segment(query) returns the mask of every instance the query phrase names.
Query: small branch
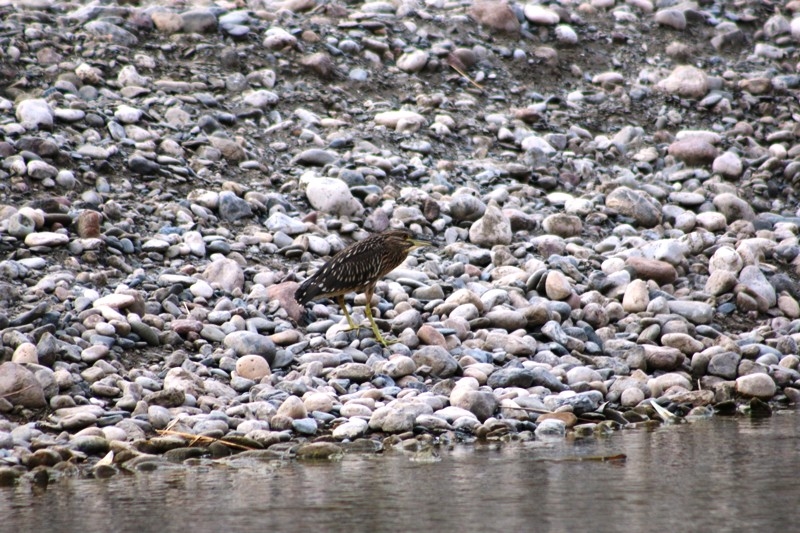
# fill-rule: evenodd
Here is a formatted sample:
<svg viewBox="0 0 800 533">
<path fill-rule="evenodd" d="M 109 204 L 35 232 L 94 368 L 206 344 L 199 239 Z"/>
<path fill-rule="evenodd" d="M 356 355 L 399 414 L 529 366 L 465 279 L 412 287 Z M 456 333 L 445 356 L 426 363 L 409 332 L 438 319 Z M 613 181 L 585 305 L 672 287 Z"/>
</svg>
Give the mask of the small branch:
<svg viewBox="0 0 800 533">
<path fill-rule="evenodd" d="M 255 450 L 256 448 L 251 447 L 228 441 L 227 440 L 204 436 L 175 431 L 168 429 L 157 430 L 158 435 L 170 435 L 179 436 L 188 440 L 190 440 L 189 446 L 192 446 L 198 442 L 202 442 L 206 444 L 211 444 L 215 442 L 218 442 L 226 446 L 232 447 L 244 450 Z"/>
<path fill-rule="evenodd" d="M 0 394 L 0 398 L 4 398 L 19 394 L 29 389 L 33 388 L 33 385 L 29 385 L 21 389 L 3 394 Z"/>
<path fill-rule="evenodd" d="M 462 69 L 450 62 L 449 65 L 452 68 L 468 81 L 470 83 L 477 88 L 482 91 L 484 91 L 484 87 L 479 84 L 473 80 L 472 80 L 470 76 L 465 73 Z"/>
</svg>

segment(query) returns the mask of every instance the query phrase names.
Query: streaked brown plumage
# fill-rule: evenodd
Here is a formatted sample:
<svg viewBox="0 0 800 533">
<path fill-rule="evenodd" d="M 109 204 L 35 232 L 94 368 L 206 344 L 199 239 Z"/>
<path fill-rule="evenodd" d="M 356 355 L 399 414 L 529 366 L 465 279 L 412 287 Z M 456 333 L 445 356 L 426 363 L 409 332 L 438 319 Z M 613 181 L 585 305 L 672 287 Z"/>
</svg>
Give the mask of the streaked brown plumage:
<svg viewBox="0 0 800 533">
<path fill-rule="evenodd" d="M 370 304 L 375 286 L 384 276 L 399 266 L 405 259 L 410 251 L 418 247 L 429 245 L 432 241 L 423 237 L 416 237 L 411 231 L 404 229 L 395 229 L 372 235 L 347 247 L 338 253 L 311 276 L 302 283 L 295 293 L 295 298 L 302 306 L 314 299 L 335 296 L 352 330 L 357 328 L 345 306 L 344 295 L 351 292 L 364 292 L 366 297 L 365 313 L 377 340 L 384 345 L 388 344 L 381 334 L 372 316 Z"/>
</svg>

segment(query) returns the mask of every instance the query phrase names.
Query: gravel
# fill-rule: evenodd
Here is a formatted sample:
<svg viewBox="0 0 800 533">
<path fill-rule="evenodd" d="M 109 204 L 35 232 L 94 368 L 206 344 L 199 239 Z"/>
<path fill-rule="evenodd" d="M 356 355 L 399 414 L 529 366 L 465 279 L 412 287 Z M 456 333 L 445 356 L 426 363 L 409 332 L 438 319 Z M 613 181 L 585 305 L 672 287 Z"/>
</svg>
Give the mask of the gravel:
<svg viewBox="0 0 800 533">
<path fill-rule="evenodd" d="M 545 5 L 488 0 L 466 3 L 324 3 L 296 0 L 217 5 L 86 4 L 56 0 L 0 1 L 0 460 L 0 479 L 11 483 L 38 467 L 56 478 L 61 462 L 78 463 L 104 476 L 144 463 L 152 453 L 176 462 L 241 453 L 312 459 L 452 442 L 582 438 L 667 418 L 695 420 L 714 413 L 765 416 L 800 399 L 798 262 L 800 151 L 795 105 L 800 79 L 791 63 L 800 34 L 795 2 L 777 9 L 721 1 L 698 4 L 605 0 Z M 372 305 L 379 327 L 397 343 L 382 348 L 366 326 L 351 332 L 335 301 L 322 300 L 301 308 L 292 297 L 298 284 L 349 243 L 390 227 L 405 227 L 434 239 L 378 284 Z M 355 321 L 366 325 L 363 293 L 347 296 Z"/>
</svg>

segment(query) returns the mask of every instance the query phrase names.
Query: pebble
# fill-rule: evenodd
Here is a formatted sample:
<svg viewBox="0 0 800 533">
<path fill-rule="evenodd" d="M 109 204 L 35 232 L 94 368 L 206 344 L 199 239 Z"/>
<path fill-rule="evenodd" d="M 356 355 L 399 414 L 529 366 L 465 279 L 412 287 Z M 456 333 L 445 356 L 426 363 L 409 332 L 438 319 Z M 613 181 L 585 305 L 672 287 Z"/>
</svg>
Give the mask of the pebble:
<svg viewBox="0 0 800 533">
<path fill-rule="evenodd" d="M 777 387 L 772 377 L 767 374 L 755 373 L 741 376 L 736 379 L 736 391 L 745 396 L 753 397 L 767 400 L 773 397 L 777 389 Z"/>
<path fill-rule="evenodd" d="M 515 13 L 505 0 L 478 0 L 470 6 L 469 13 L 479 24 L 498 31 L 507 33 L 516 34 L 520 28 L 520 23 Z"/>
<path fill-rule="evenodd" d="M 406 131 L 417 131 L 420 127 L 424 126 L 427 122 L 423 115 L 412 111 L 387 111 L 376 114 L 374 118 L 374 122 L 379 125 L 392 128 L 399 132 Z"/>
<path fill-rule="evenodd" d="M 33 98 L 20 101 L 16 108 L 16 118 L 25 129 L 33 130 L 42 129 L 52 129 L 54 124 L 54 111 L 46 100 L 37 98 Z"/>
<path fill-rule="evenodd" d="M 653 20 L 658 24 L 677 30 L 683 30 L 686 28 L 687 22 L 684 12 L 678 9 L 660 9 L 654 15 Z"/>
<path fill-rule="evenodd" d="M 709 87 L 708 76 L 705 71 L 689 65 L 681 65 L 676 67 L 666 78 L 657 83 L 657 87 L 665 92 L 687 98 L 699 99 L 707 94 Z"/>
<path fill-rule="evenodd" d="M 490 248 L 495 245 L 510 244 L 513 236 L 510 221 L 495 203 L 490 202 L 481 218 L 475 221 L 470 227 L 469 234 L 470 242 L 480 246 Z"/>
<path fill-rule="evenodd" d="M 345 182 L 337 178 L 311 177 L 308 181 L 306 189 L 306 196 L 310 205 L 314 208 L 322 212 L 348 216 L 359 214 L 363 212 L 363 206 L 356 200 Z"/>
<path fill-rule="evenodd" d="M 561 272 L 555 270 L 548 273 L 545 285 L 545 294 L 552 300 L 566 300 L 572 293 L 572 287 L 567 277 Z"/>
<path fill-rule="evenodd" d="M 743 171 L 743 164 L 739 156 L 732 152 L 727 151 L 720 155 L 713 160 L 712 171 L 719 174 L 728 179 L 736 179 L 740 177 Z"/>
<path fill-rule="evenodd" d="M 333 429 L 332 436 L 333 438 L 343 440 L 353 440 L 366 434 L 368 430 L 368 421 L 358 418 L 354 418 L 344 423 L 337 426 Z"/>
<path fill-rule="evenodd" d="M 245 331 L 235 331 L 226 335 L 224 339 L 224 344 L 231 349 L 238 355 L 243 356 L 252 355 L 261 356 L 269 364 L 275 358 L 276 352 L 276 348 L 274 343 L 269 337 L 255 332 Z M 253 365 L 252 360 L 248 360 L 248 365 Z"/>
<path fill-rule="evenodd" d="M 656 200 L 646 193 L 634 190 L 627 187 L 617 187 L 606 199 L 606 206 L 622 214 L 630 217 L 638 224 L 644 227 L 653 227 L 661 222 L 661 206 Z"/>
<path fill-rule="evenodd" d="M 715 146 L 701 138 L 689 137 L 676 141 L 669 146 L 669 154 L 689 165 L 696 166 L 703 166 L 716 160 L 718 154 L 718 150 Z"/>
<path fill-rule="evenodd" d="M 486 204 L 478 198 L 470 194 L 455 194 L 449 202 L 449 211 L 451 216 L 458 221 L 474 221 L 482 217 L 486 210 Z"/>
<path fill-rule="evenodd" d="M 68 234 L 52 232 L 43 231 L 43 232 L 30 233 L 25 236 L 24 243 L 29 247 L 55 247 L 67 244 L 70 239 Z"/>
<path fill-rule="evenodd" d="M 252 216 L 252 208 L 245 200 L 239 197 L 233 191 L 222 191 L 219 195 L 218 206 L 220 218 L 227 221 L 236 221 L 244 218 L 248 218 Z"/>
<path fill-rule="evenodd" d="M 10 361 L 0 364 L 0 396 L 13 406 L 20 406 L 28 408 L 38 409 L 46 406 L 46 401 L 43 388 L 32 372 L 22 364 Z"/>
<path fill-rule="evenodd" d="M 560 20 L 560 16 L 556 12 L 549 8 L 540 5 L 532 4 L 526 4 L 523 10 L 524 15 L 527 20 L 533 24 L 548 25 L 556 25 Z"/>
<path fill-rule="evenodd" d="M 414 73 L 422 70 L 428 62 L 430 56 L 428 52 L 423 50 L 416 49 L 405 53 L 397 59 L 396 63 L 398 68 L 406 72 Z"/>
<path fill-rule="evenodd" d="M 258 381 L 266 376 L 270 375 L 270 369 L 269 364 L 265 358 L 259 355 L 246 355 L 236 360 L 236 371 L 239 376 L 249 380 Z"/>
<path fill-rule="evenodd" d="M 39 363 L 36 345 L 26 342 L 24 342 L 15 348 L 11 361 L 20 364 L 37 364 Z"/>
</svg>

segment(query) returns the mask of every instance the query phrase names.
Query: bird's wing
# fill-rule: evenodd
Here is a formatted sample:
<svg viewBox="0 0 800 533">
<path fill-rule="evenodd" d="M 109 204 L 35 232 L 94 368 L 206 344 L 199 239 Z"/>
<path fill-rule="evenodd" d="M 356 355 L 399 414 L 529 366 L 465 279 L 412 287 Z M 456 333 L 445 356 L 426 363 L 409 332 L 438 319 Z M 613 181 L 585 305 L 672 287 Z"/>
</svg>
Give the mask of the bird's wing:
<svg viewBox="0 0 800 533">
<path fill-rule="evenodd" d="M 318 297 L 332 296 L 354 291 L 370 284 L 380 262 L 381 258 L 363 240 L 354 245 L 341 251 L 303 282 L 296 292 L 295 297 L 299 303 L 304 304 Z"/>
</svg>

